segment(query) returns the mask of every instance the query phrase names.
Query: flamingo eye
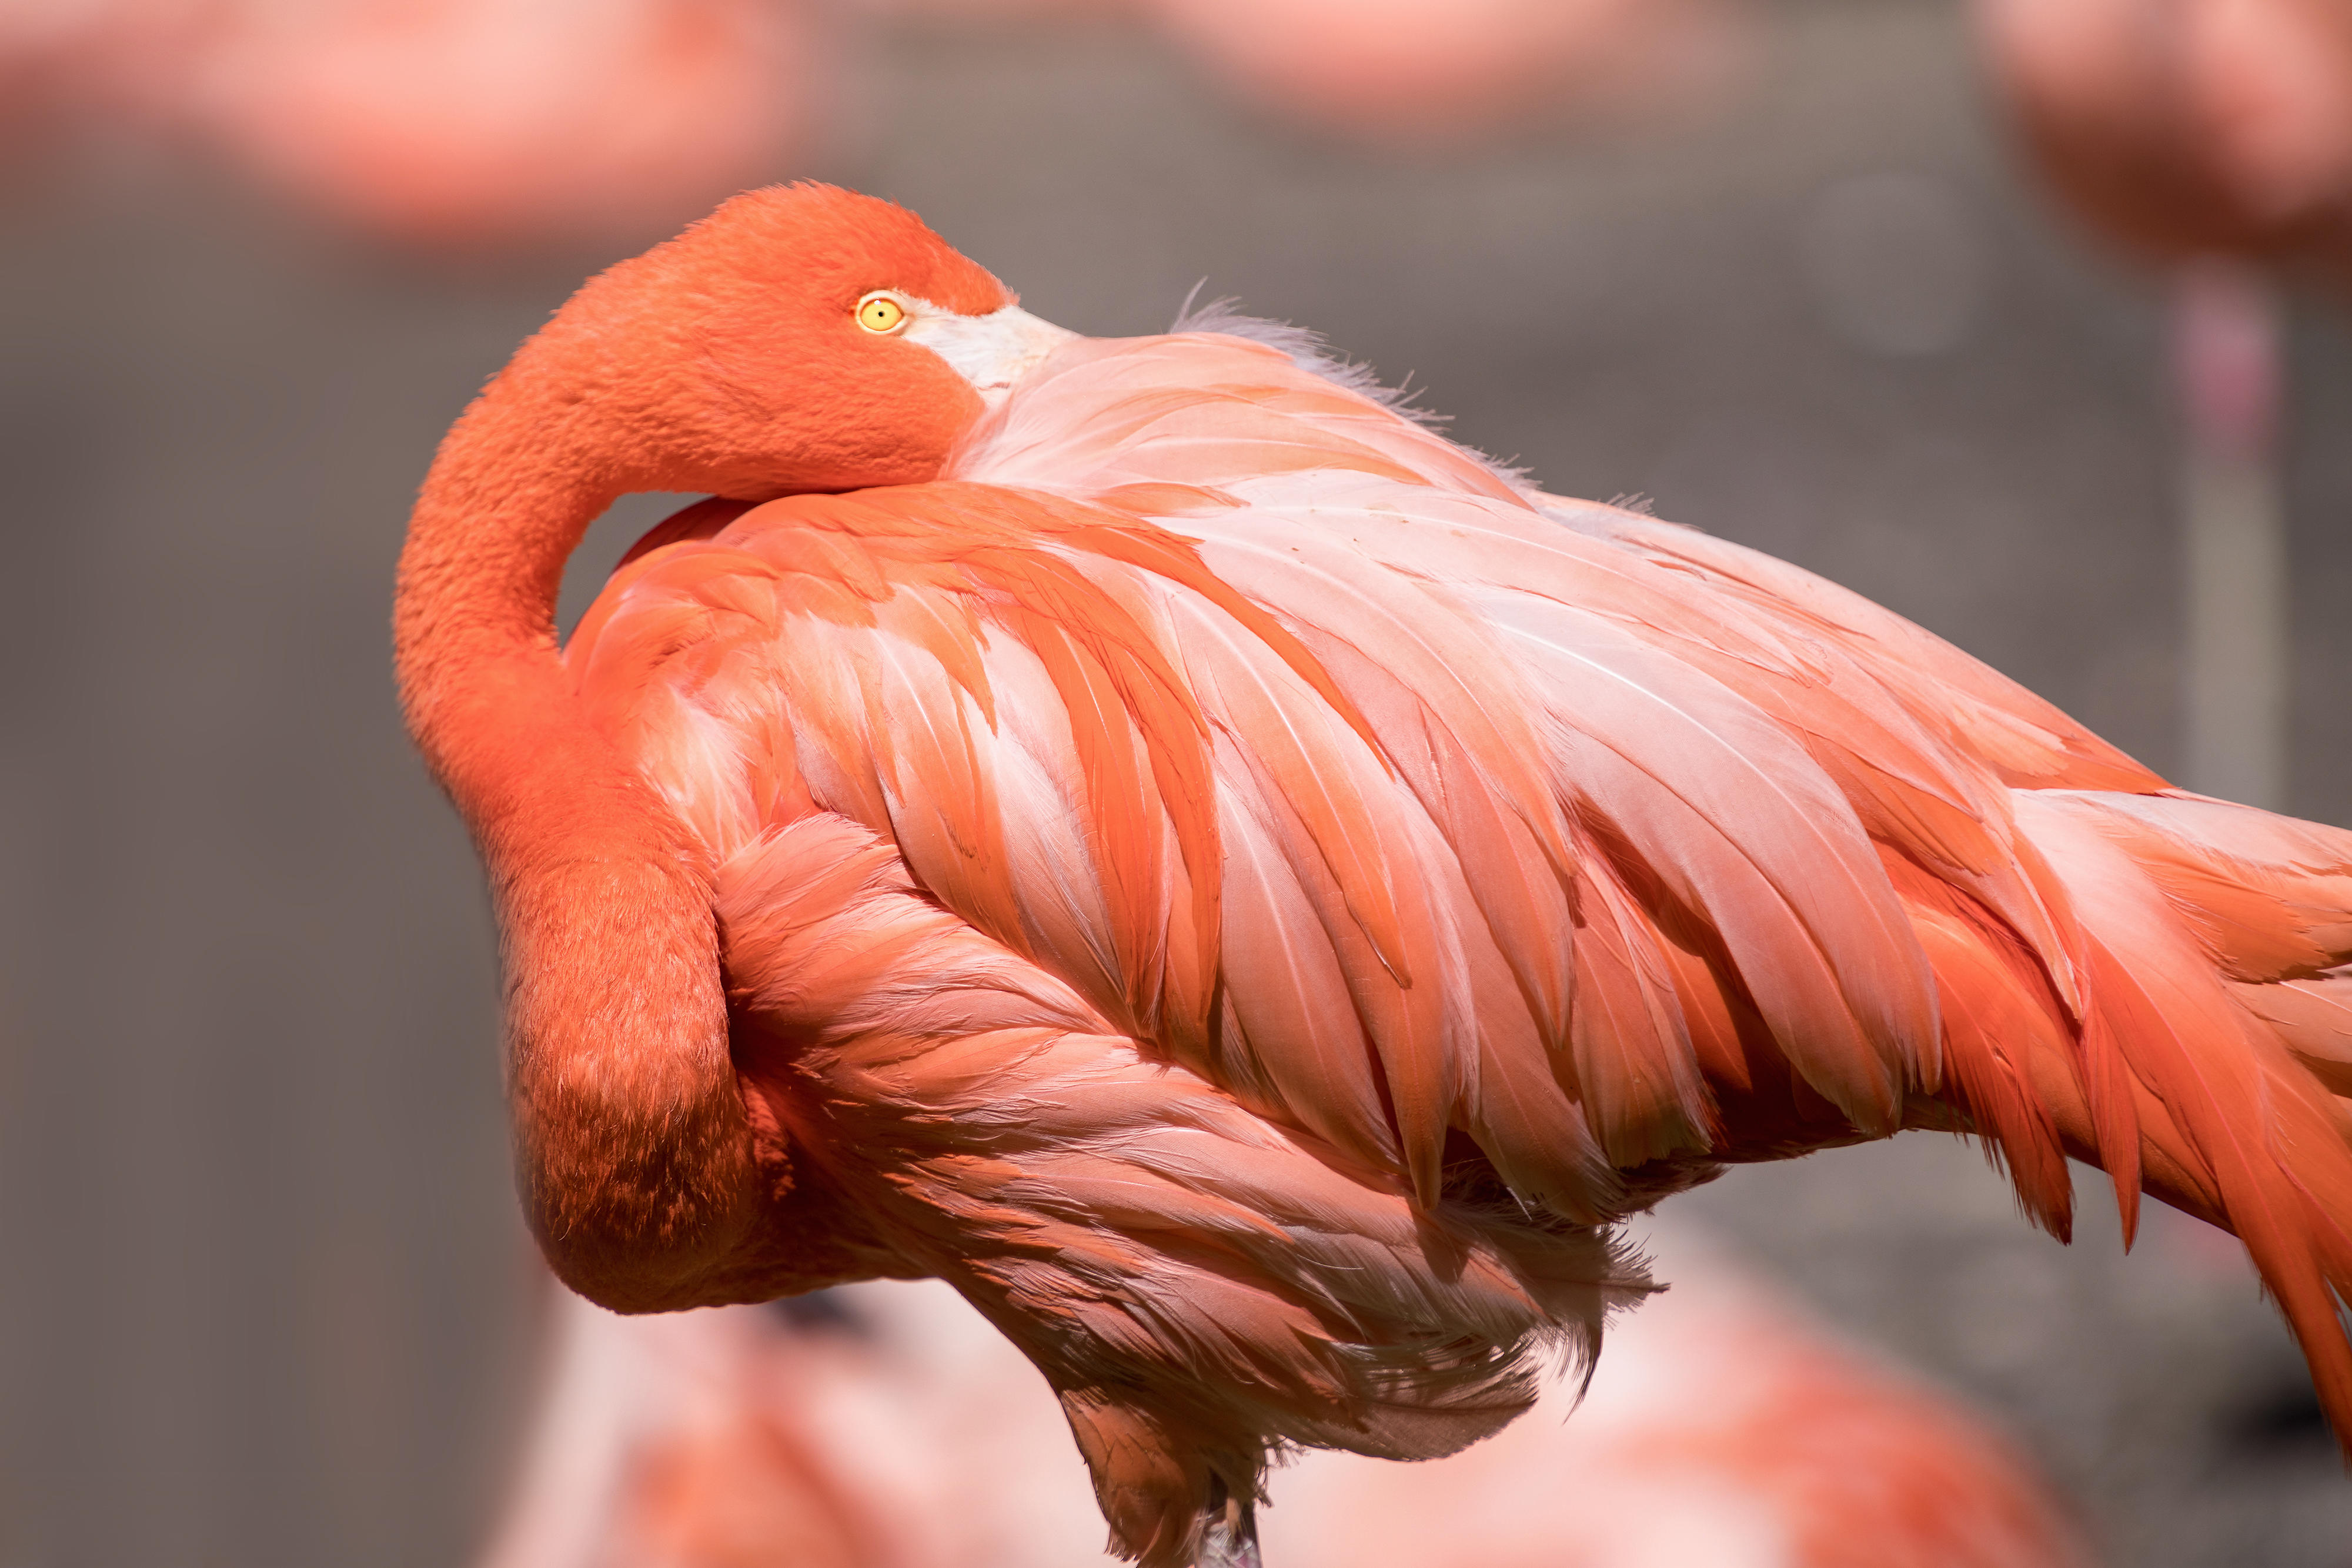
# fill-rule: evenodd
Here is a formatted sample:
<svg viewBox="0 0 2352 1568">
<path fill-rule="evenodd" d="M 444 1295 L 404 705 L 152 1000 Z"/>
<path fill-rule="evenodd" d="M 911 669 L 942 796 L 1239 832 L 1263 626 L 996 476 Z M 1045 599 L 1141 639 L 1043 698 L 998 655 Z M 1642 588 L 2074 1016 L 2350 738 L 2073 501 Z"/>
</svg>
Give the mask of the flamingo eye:
<svg viewBox="0 0 2352 1568">
<path fill-rule="evenodd" d="M 856 307 L 856 318 L 861 327 L 872 333 L 886 335 L 899 331 L 908 320 L 908 312 L 897 298 L 886 292 L 875 291 L 863 297 Z"/>
</svg>

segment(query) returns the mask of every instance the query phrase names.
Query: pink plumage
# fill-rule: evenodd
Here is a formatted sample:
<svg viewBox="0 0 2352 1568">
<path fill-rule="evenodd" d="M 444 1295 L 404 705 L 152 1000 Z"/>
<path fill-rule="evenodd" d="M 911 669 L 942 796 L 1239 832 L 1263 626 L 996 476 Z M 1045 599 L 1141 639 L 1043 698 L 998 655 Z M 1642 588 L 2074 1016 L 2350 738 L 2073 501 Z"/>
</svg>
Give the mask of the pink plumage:
<svg viewBox="0 0 2352 1568">
<path fill-rule="evenodd" d="M 412 525 L 396 626 L 411 725 L 483 845 L 509 946 L 510 1084 L 530 1220 L 559 1274 L 593 1298 L 635 1312 L 758 1299 L 875 1275 L 943 1277 L 1034 1361 L 1058 1395 L 1120 1547 L 1152 1566 L 1250 1561 L 1248 1503 L 1269 1460 L 1294 1446 L 1433 1458 L 1496 1433 L 1535 1403 L 1544 1355 L 1589 1354 L 1604 1317 L 1651 1289 L 1609 1227 L 1722 1168 L 1926 1127 L 1983 1137 L 2033 1218 L 2063 1238 L 2072 1225 L 2071 1155 L 2110 1174 L 2130 1233 L 2142 1189 L 2240 1235 L 2299 1337 L 2338 1430 L 2352 1430 L 2352 1357 L 2336 1309 L 2352 1280 L 2352 834 L 2182 793 L 2006 679 L 1892 613 L 1784 563 L 1634 512 L 1550 497 L 1447 441 L 1295 335 L 1220 317 L 1162 338 L 1090 341 L 1051 329 L 899 210 L 815 186 L 758 193 L 585 289 L 491 386 L 444 445 Z M 561 562 L 616 490 L 716 490 L 624 566 L 559 653 L 551 601 Z"/>
</svg>

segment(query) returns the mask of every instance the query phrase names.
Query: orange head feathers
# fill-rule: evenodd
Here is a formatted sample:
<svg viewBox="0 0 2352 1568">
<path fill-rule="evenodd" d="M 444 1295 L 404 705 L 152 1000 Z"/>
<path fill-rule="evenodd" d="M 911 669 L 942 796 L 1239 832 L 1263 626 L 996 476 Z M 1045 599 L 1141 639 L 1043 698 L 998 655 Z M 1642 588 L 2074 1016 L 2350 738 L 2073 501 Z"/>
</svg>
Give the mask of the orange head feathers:
<svg viewBox="0 0 2352 1568">
<path fill-rule="evenodd" d="M 491 871 L 512 976 L 508 1030 L 522 1184 L 532 1221 L 568 1281 L 618 1302 L 724 1298 L 732 1288 L 713 1275 L 756 1218 L 751 1151 L 729 1054 L 704 856 L 608 737 L 581 720 L 556 660 L 552 609 L 564 562 L 590 521 L 623 492 L 701 488 L 747 499 L 930 479 L 986 405 L 986 393 L 1066 335 L 1014 309 L 1003 287 L 894 204 L 827 187 L 802 184 L 740 195 L 682 235 L 585 285 L 487 388 L 444 442 L 413 517 L 395 611 L 396 660 L 408 721 L 437 777 L 468 820 Z M 586 962 L 572 916 L 585 907 L 603 912 L 611 962 Z M 636 958 L 663 951 L 685 957 L 653 977 L 630 972 Z M 894 303 L 887 325 L 860 308 L 878 290 Z M 572 1065 L 603 1055 L 604 1067 L 583 1076 Z"/>
<path fill-rule="evenodd" d="M 743 193 L 675 239 L 611 268 L 582 288 L 517 361 L 516 375 L 545 367 L 562 379 L 562 403 L 601 410 L 579 455 L 627 465 L 611 476 L 616 489 L 704 489 L 745 498 L 929 480 L 984 406 L 972 381 L 923 342 L 924 313 L 968 320 L 993 317 L 1015 303 L 1008 289 L 897 204 L 832 187 L 805 183 Z M 860 323 L 860 302 L 877 293 L 905 303 L 914 315 L 880 332 Z"/>
</svg>

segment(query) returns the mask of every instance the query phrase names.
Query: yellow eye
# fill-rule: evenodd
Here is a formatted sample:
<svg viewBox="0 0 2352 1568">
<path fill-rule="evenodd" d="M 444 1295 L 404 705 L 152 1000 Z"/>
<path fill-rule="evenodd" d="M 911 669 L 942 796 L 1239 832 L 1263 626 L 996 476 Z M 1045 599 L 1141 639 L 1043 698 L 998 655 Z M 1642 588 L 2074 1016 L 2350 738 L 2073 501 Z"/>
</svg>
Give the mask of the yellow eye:
<svg viewBox="0 0 2352 1568">
<path fill-rule="evenodd" d="M 907 311 L 898 300 L 886 293 L 876 292 L 867 294 L 859 301 L 856 314 L 859 325 L 868 331 L 878 334 L 888 334 L 899 329 L 907 320 Z"/>
</svg>

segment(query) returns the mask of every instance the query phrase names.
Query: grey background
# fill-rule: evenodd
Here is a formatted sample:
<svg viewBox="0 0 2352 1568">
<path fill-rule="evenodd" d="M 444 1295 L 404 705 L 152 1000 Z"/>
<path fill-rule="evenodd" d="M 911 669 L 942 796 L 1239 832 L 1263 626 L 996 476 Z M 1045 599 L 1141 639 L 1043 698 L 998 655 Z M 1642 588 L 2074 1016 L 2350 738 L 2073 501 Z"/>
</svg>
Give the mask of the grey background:
<svg viewBox="0 0 2352 1568">
<path fill-rule="evenodd" d="M 600 255 L 464 268 L 399 260 L 310 231 L 193 168 L 100 160 L 0 177 L 0 474 L 7 506 L 0 678 L 0 1567 L 459 1563 L 479 1539 L 529 1380 L 530 1276 L 509 1194 L 494 1063 L 491 939 L 468 848 L 401 737 L 386 668 L 385 601 L 406 504 L 441 427 Z M 1523 462 L 1560 492 L 1654 497 L 1659 510 L 1790 557 L 1892 604 L 2033 686 L 2161 769 L 2173 758 L 2177 604 L 2172 438 L 2154 288 L 2082 243 L 2016 172 L 1954 6 L 1925 0 L 1783 0 L 1753 79 L 1717 115 L 1643 131 L 1534 132 L 1474 155 L 1380 159 L 1257 120 L 1123 26 L 1065 22 L 1002 34 L 906 27 L 868 49 L 847 89 L 856 124 L 804 171 L 900 198 L 1064 325 L 1099 334 L 1157 329 L 1197 278 L 1415 381 L 1468 443 Z M 2290 1347 L 2231 1253 L 2167 1216 L 2126 1261 L 2094 1185 L 2071 1252 L 2028 1230 L 1974 1152 L 1927 1135 L 1733 1177 L 1685 1201 L 1843 1322 L 1973 1395 L 2048 1468 L 2117 1564 L 2352 1563 L 2352 1500 Z M 2294 810 L 2352 821 L 2352 337 L 2324 310 L 2297 307 L 2291 475 L 2296 560 Z M 599 528 L 573 576 L 589 583 L 661 507 L 635 500 Z"/>
</svg>

